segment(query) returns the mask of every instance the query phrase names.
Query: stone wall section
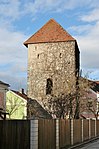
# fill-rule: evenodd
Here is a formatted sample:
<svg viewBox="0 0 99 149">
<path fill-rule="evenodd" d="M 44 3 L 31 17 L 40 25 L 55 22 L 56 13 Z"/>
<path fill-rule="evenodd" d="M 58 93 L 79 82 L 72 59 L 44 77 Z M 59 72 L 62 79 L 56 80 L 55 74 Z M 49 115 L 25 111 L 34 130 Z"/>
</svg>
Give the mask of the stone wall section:
<svg viewBox="0 0 99 149">
<path fill-rule="evenodd" d="M 68 89 L 72 87 L 73 91 L 74 89 L 76 84 L 76 80 L 75 73 L 76 69 L 75 46 L 75 41 L 69 41 L 67 42 L 46 43 L 30 44 L 28 46 L 28 97 L 37 99 L 41 100 L 45 98 L 46 96 L 46 87 L 47 79 L 49 78 L 51 79 L 53 83 L 52 94 L 57 96 L 58 94 L 62 93 L 66 93 Z"/>
</svg>

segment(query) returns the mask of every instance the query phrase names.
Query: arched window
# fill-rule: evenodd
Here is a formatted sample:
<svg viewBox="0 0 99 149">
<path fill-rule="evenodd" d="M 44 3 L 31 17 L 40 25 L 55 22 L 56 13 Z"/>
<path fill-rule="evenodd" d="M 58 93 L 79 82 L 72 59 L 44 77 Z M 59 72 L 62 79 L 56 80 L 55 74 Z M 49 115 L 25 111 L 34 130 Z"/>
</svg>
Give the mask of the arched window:
<svg viewBox="0 0 99 149">
<path fill-rule="evenodd" d="M 52 92 L 53 83 L 51 79 L 49 78 L 47 79 L 46 90 L 46 95 L 49 94 L 53 93 Z"/>
</svg>

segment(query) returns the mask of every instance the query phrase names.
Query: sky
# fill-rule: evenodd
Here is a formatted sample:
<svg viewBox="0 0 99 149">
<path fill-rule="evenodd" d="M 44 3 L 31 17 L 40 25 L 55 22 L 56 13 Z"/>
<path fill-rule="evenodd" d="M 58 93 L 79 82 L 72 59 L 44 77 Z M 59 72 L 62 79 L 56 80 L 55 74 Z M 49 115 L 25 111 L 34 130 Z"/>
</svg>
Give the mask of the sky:
<svg viewBox="0 0 99 149">
<path fill-rule="evenodd" d="M 0 80 L 5 82 L 9 84 L 11 89 L 15 89 L 17 90 L 21 88 L 27 88 L 27 49 L 23 44 L 23 42 L 27 39 L 43 26 L 49 19 L 53 18 L 67 31 L 76 39 L 80 50 L 80 69 L 82 69 L 82 72 L 83 76 L 87 76 L 90 79 L 95 80 L 99 80 L 99 0 L 44 0 L 0 0 Z"/>
</svg>

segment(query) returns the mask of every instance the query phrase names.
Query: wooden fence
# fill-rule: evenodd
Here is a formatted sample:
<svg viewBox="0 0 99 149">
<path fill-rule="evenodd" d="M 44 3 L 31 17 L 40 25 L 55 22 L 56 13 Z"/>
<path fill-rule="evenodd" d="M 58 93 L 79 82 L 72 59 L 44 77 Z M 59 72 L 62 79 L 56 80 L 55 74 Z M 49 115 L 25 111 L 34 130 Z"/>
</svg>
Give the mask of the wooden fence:
<svg viewBox="0 0 99 149">
<path fill-rule="evenodd" d="M 93 138 L 99 136 L 99 121 L 93 120 L 46 120 L 42 119 L 40 120 L 16 120 L 0 121 L 0 149 L 61 149 L 65 147 L 69 147 L 76 144 L 81 143 L 85 141 Z"/>
<path fill-rule="evenodd" d="M 31 122 L 22 120 L 18 121 L 20 120 L 16 121 L 17 120 L 13 121 L 15 120 L 11 121 L 2 121 L 1 119 L 0 124 L 0 149 L 29 149 L 30 147 L 30 142 L 29 140 L 30 136 L 29 138 L 30 134 L 30 128 L 29 125 L 30 127 L 29 123 Z"/>
</svg>

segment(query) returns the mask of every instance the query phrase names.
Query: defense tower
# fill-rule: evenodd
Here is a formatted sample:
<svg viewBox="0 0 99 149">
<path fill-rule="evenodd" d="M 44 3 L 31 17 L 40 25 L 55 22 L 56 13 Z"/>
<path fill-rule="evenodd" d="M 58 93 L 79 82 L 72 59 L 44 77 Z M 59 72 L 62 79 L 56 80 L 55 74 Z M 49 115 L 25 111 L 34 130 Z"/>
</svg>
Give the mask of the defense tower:
<svg viewBox="0 0 99 149">
<path fill-rule="evenodd" d="M 67 90 L 69 83 L 76 88 L 77 79 L 79 72 L 79 49 L 76 41 L 67 31 L 63 29 L 61 25 L 57 23 L 54 19 L 50 19 L 45 25 L 27 40 L 24 43 L 25 46 L 28 47 L 28 97 L 37 99 L 38 100 L 44 99 L 47 96 L 52 94 L 56 96 L 59 94 L 62 94 L 67 92 Z"/>
</svg>

